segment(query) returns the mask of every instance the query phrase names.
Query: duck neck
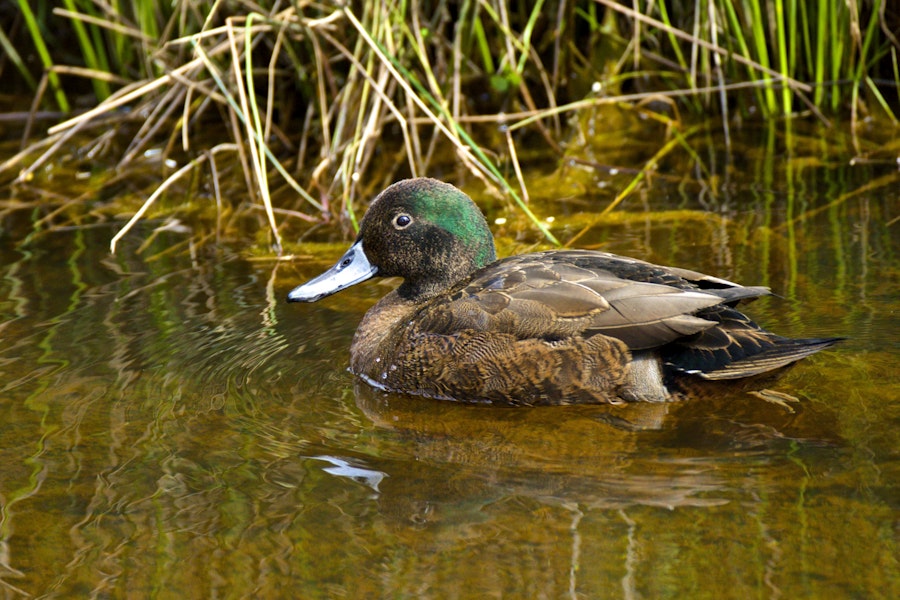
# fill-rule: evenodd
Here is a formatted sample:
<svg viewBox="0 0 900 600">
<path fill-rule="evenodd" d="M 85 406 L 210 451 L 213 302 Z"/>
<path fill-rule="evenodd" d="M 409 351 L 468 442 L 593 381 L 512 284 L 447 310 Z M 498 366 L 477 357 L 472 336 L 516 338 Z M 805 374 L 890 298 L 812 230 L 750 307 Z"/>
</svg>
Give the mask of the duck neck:
<svg viewBox="0 0 900 600">
<path fill-rule="evenodd" d="M 407 274 L 402 285 L 396 290 L 402 299 L 419 303 L 451 290 L 461 282 L 469 279 L 473 274 L 496 260 L 496 253 L 491 236 L 480 236 L 467 240 L 451 236 L 442 236 L 440 232 L 436 232 L 434 238 L 437 243 L 433 244 L 432 251 L 425 254 L 412 272 Z"/>
<path fill-rule="evenodd" d="M 419 304 L 428 300 L 446 291 L 451 287 L 453 282 L 448 283 L 442 280 L 433 280 L 429 281 L 420 281 L 414 282 L 404 281 L 396 290 L 397 294 L 402 300 Z"/>
</svg>

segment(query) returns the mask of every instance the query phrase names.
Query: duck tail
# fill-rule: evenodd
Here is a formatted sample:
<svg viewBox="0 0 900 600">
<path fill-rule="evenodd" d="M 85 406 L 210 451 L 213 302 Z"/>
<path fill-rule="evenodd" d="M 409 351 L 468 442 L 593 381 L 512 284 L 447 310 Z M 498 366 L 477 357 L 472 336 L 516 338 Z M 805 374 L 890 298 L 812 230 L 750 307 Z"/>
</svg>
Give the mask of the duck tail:
<svg viewBox="0 0 900 600">
<path fill-rule="evenodd" d="M 789 365 L 844 340 L 844 337 L 795 339 L 772 336 L 767 347 L 759 352 L 708 370 L 687 371 L 708 380 L 726 380 L 750 377 L 773 371 Z"/>
<path fill-rule="evenodd" d="M 720 305 L 701 312 L 696 315 L 718 324 L 695 335 L 681 339 L 662 348 L 661 355 L 666 365 L 676 372 L 698 376 L 710 380 L 724 380 L 745 378 L 777 370 L 831 346 L 843 339 L 839 337 L 796 339 L 782 337 L 761 328 L 743 313 L 729 306 Z"/>
</svg>

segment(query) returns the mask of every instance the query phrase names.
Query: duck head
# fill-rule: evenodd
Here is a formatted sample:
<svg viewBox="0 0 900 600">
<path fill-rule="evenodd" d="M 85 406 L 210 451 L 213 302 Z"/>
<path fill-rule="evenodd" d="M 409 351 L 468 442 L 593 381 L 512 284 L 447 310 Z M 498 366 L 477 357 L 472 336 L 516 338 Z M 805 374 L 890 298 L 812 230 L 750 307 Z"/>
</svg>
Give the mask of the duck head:
<svg viewBox="0 0 900 600">
<path fill-rule="evenodd" d="M 397 182 L 385 189 L 375 198 L 361 221 L 359 235 L 354 243 L 332 268 L 321 275 L 292 290 L 287 296 L 288 302 L 313 302 L 375 276 L 404 278 L 397 292 L 404 299 L 419 302 L 439 294 L 478 269 L 496 261 L 496 253 L 492 235 L 481 212 L 468 196 L 452 185 L 429 178 L 417 178 Z"/>
</svg>

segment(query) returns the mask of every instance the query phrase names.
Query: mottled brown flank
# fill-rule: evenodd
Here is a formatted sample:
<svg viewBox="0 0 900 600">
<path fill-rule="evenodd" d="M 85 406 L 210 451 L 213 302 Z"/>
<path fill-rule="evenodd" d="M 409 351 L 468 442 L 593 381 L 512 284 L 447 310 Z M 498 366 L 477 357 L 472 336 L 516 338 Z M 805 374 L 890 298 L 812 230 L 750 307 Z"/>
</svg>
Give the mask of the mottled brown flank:
<svg viewBox="0 0 900 600">
<path fill-rule="evenodd" d="M 522 405 L 618 402 L 622 386 L 626 383 L 630 354 L 622 341 L 600 335 L 589 337 L 571 336 L 555 340 L 533 337 L 520 338 L 510 333 L 464 329 L 448 333 L 442 327 L 437 332 L 430 330 L 430 318 L 435 312 L 446 313 L 446 307 L 422 311 L 393 292 L 378 303 L 366 316 L 358 329 L 351 348 L 351 370 L 388 389 L 423 395 L 435 398 Z M 443 314 L 437 318 L 448 325 L 453 322 Z"/>
</svg>

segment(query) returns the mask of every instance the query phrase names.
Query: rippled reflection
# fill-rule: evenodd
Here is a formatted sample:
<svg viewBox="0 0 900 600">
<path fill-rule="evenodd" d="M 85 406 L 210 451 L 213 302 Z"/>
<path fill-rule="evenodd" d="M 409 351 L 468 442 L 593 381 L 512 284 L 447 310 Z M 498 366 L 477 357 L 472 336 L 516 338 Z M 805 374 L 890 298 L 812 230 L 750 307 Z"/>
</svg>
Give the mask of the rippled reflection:
<svg viewBox="0 0 900 600">
<path fill-rule="evenodd" d="M 866 251 L 856 237 L 831 254 L 825 242 L 804 244 L 809 254 L 789 260 L 782 235 L 764 250 L 720 238 L 696 240 L 696 226 L 680 222 L 625 224 L 605 249 L 695 267 L 742 281 L 772 285 L 791 297 L 759 302 L 751 311 L 761 322 L 788 335 L 851 335 L 844 347 L 803 362 L 777 385 L 802 400 L 792 411 L 737 392 L 666 405 L 508 409 L 437 402 L 380 393 L 355 381 L 346 371 L 348 344 L 361 314 L 386 288 L 375 283 L 337 299 L 299 308 L 281 303 L 284 291 L 301 278 L 292 267 L 245 261 L 225 251 L 200 257 L 168 255 L 150 261 L 128 247 L 112 258 L 106 254 L 107 232 L 97 229 L 53 234 L 21 247 L 2 239 L 0 293 L 0 588 L 6 597 L 496 597 L 588 597 L 757 596 L 813 597 L 841 589 L 858 596 L 897 595 L 896 535 L 898 425 L 896 239 L 870 235 Z M 795 237 L 827 240 L 834 219 L 857 220 L 859 229 L 888 214 L 888 203 L 866 198 L 798 226 Z M 737 239 L 756 226 L 754 214 L 726 228 Z M 582 241 L 599 244 L 601 232 L 587 232 Z"/>
</svg>

